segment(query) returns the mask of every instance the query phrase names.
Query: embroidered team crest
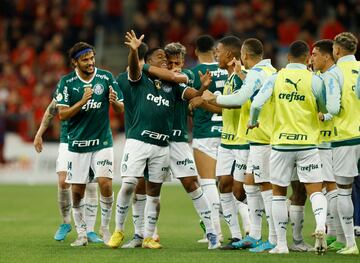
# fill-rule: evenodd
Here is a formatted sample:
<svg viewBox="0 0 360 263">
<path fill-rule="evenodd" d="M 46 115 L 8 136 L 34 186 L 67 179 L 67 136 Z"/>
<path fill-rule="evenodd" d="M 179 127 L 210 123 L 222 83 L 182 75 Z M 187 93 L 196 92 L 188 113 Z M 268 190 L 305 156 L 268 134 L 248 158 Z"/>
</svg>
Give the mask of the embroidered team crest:
<svg viewBox="0 0 360 263">
<path fill-rule="evenodd" d="M 162 84 L 160 80 L 155 80 L 154 83 L 156 88 L 159 90 L 161 89 L 161 84 Z"/>
<path fill-rule="evenodd" d="M 162 85 L 162 88 L 164 92 L 168 93 L 172 91 L 172 87 L 170 85 L 164 84 L 166 85 Z"/>
<path fill-rule="evenodd" d="M 95 84 L 95 85 L 93 89 L 95 94 L 97 95 L 101 95 L 104 91 L 104 87 L 100 84 Z"/>
</svg>

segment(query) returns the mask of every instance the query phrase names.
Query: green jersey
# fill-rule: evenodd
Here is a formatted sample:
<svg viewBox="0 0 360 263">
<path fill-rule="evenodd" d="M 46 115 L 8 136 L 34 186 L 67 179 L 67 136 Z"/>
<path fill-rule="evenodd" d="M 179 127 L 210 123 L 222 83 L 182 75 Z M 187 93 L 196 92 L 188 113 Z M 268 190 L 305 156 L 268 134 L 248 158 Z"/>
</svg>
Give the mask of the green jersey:
<svg viewBox="0 0 360 263">
<path fill-rule="evenodd" d="M 109 117 L 109 90 L 111 86 L 118 95 L 118 100 L 123 100 L 123 96 L 116 81 L 111 73 L 107 71 L 96 68 L 94 74 L 91 80 L 87 81 L 82 80 L 75 71 L 63 77 L 58 84 L 58 93 L 56 98 L 58 106 L 65 106 L 70 107 L 82 99 L 84 92 L 84 88 L 92 88 L 93 92 L 92 96 L 76 115 L 68 120 L 68 143 L 69 151 L 82 153 L 96 151 L 108 147 L 112 147 L 113 143 Z"/>
<path fill-rule="evenodd" d="M 188 109 L 188 101 L 186 101 L 182 99 L 176 99 L 175 104 L 175 111 L 172 135 L 170 138 L 170 141 L 179 142 L 188 142 L 188 127 L 187 123 Z M 194 80 L 194 76 L 193 72 L 187 69 L 185 69 L 181 72 L 189 77 L 188 86 L 192 85 Z M 186 84 L 180 84 L 181 88 L 186 88 Z"/>
<path fill-rule="evenodd" d="M 126 71 L 121 73 L 116 77 L 116 79 L 122 92 L 124 99 L 124 116 L 125 136 L 127 139 L 128 135 L 128 130 L 130 125 L 131 125 L 133 117 L 133 108 L 132 106 L 134 102 L 132 101 L 133 99 L 131 90 L 132 88 L 129 83 L 128 76 L 128 72 Z"/>
<path fill-rule="evenodd" d="M 68 143 L 67 134 L 67 128 L 68 124 L 67 121 L 61 121 L 60 124 L 60 143 Z M 57 85 L 57 87 L 53 95 L 53 100 L 54 98 L 55 102 L 58 95 L 58 89 L 59 85 Z"/>
<path fill-rule="evenodd" d="M 222 125 L 222 120 L 221 115 L 216 114 L 212 113 L 200 108 L 194 110 L 193 115 L 193 138 L 206 138 L 221 137 Z M 207 69 L 209 70 L 212 76 L 212 82 L 208 90 L 216 94 L 222 94 L 224 86 L 226 80 L 228 75 L 227 71 L 219 68 L 217 63 L 206 63 L 200 64 L 193 68 L 192 71 L 195 76 L 194 84 L 194 88 L 200 89 L 201 83 L 198 71 L 201 71 L 204 75 Z"/>
<path fill-rule="evenodd" d="M 161 146 L 167 146 L 172 133 L 175 110 L 175 101 L 181 99 L 185 88 L 178 85 L 176 85 L 151 78 L 143 71 L 141 78 L 136 82 L 129 81 L 131 88 L 131 95 L 134 99 L 132 100 L 133 114 L 131 123 L 128 127 L 127 137 L 148 143 Z"/>
</svg>

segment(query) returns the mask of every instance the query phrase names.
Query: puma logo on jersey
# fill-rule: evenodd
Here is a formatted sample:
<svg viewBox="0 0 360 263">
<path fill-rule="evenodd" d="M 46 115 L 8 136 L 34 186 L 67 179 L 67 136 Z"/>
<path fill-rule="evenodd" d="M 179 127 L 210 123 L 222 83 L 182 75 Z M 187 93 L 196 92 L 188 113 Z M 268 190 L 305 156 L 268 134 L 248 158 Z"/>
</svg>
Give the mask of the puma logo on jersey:
<svg viewBox="0 0 360 263">
<path fill-rule="evenodd" d="M 352 74 L 358 74 L 359 72 L 359 71 L 352 69 L 351 73 L 352 71 Z"/>
<path fill-rule="evenodd" d="M 75 88 L 74 86 L 73 90 L 77 90 L 75 91 L 79 92 L 80 87 Z"/>
<path fill-rule="evenodd" d="M 93 99 L 89 100 L 88 100 L 86 104 L 82 106 L 82 109 L 86 111 L 88 111 L 90 109 L 97 109 L 101 108 L 102 102 L 97 102 Z"/>
<path fill-rule="evenodd" d="M 297 85 L 301 80 L 302 79 L 298 79 L 298 81 L 296 83 L 291 80 L 292 79 L 286 78 L 285 81 L 285 83 L 288 83 L 294 86 L 295 90 L 298 91 L 297 86 Z"/>
<path fill-rule="evenodd" d="M 169 107 L 170 105 L 170 101 L 164 98 L 161 95 L 157 96 L 152 95 L 154 94 L 149 93 L 148 95 L 147 93 L 146 99 L 150 101 L 152 101 L 158 106 L 165 105 L 163 106 Z"/>
</svg>

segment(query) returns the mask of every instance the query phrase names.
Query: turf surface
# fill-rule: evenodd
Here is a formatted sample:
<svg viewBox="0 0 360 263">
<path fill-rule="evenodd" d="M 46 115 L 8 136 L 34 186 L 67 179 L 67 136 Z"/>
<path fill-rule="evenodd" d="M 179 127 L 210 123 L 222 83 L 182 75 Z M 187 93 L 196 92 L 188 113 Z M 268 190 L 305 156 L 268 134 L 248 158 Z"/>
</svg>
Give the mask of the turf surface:
<svg viewBox="0 0 360 263">
<path fill-rule="evenodd" d="M 52 238 L 60 222 L 57 202 L 57 187 L 53 185 L 30 186 L 22 185 L 0 185 L 0 262 L 94 262 L 151 262 L 155 263 L 162 262 L 194 262 L 198 263 L 205 262 L 209 263 L 216 262 L 250 262 L 254 263 L 259 262 L 273 263 L 290 262 L 328 262 L 332 260 L 343 263 L 350 262 L 360 262 L 360 256 L 345 256 L 330 252 L 323 256 L 318 256 L 312 253 L 291 253 L 287 255 L 254 254 L 246 251 L 207 251 L 207 244 L 199 244 L 195 241 L 202 237 L 202 231 L 199 226 L 199 220 L 189 198 L 180 185 L 165 185 L 162 192 L 161 211 L 159 222 L 159 232 L 163 249 L 159 250 L 131 249 L 110 249 L 101 244 L 90 244 L 86 247 L 73 248 L 69 245 L 76 237 L 74 228 L 64 242 L 57 242 Z M 314 225 L 314 220 L 309 205 L 307 205 L 304 235 L 306 241 L 313 244 L 311 236 Z M 133 234 L 133 227 L 129 215 L 126 227 L 127 231 L 125 241 L 129 240 Z M 223 231 L 225 238 L 229 238 L 229 233 L 223 221 Z M 291 240 L 291 230 L 288 226 L 288 240 Z M 263 232 L 265 238 L 267 230 L 264 226 Z M 119 187 L 115 186 L 115 195 Z M 115 227 L 112 221 L 111 230 Z M 98 215 L 97 230 L 100 217 Z M 360 244 L 359 238 L 357 239 L 358 247 Z"/>
</svg>

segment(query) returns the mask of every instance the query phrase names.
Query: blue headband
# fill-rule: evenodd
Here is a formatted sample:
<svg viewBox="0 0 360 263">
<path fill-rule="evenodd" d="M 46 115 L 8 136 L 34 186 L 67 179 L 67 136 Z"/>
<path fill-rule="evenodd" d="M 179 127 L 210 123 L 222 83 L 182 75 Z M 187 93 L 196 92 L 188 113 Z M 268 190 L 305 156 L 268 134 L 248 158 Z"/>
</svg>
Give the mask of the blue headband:
<svg viewBox="0 0 360 263">
<path fill-rule="evenodd" d="M 81 50 L 75 54 L 72 58 L 75 59 L 79 58 L 80 56 L 86 53 L 93 51 L 94 50 L 90 48 L 86 48 L 86 49 Z"/>
</svg>

